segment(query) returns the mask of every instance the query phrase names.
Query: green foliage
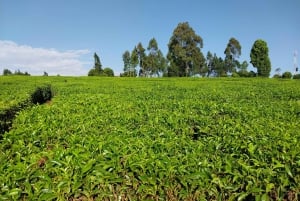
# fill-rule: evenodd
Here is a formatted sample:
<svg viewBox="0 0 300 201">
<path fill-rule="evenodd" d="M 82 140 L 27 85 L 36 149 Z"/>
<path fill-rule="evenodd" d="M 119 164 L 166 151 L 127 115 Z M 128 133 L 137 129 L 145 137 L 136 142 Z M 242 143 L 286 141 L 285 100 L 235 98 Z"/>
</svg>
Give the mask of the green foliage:
<svg viewBox="0 0 300 201">
<path fill-rule="evenodd" d="M 257 75 L 261 77 L 268 77 L 270 76 L 271 68 L 271 63 L 269 57 L 269 50 L 266 42 L 260 39 L 259 39 L 255 41 L 252 47 L 250 55 L 251 61 L 250 63 L 254 66 L 253 67 L 257 68 Z"/>
<path fill-rule="evenodd" d="M 168 71 L 172 72 L 169 74 L 171 75 L 175 74 L 180 77 L 187 76 L 192 76 L 194 69 L 203 68 L 205 61 L 205 59 L 200 49 L 203 47 L 203 41 L 201 37 L 195 33 L 195 32 L 189 25 L 187 21 L 183 23 L 179 23 L 173 32 L 173 34 L 170 39 L 168 46 L 169 51 L 167 57 L 170 63 Z"/>
<path fill-rule="evenodd" d="M 142 77 L 143 73 L 145 66 L 145 58 L 146 56 L 145 49 L 140 41 L 137 46 L 137 50 L 139 61 L 140 71 L 139 73 Z"/>
<path fill-rule="evenodd" d="M 241 46 L 238 40 L 234 38 L 230 38 L 230 39 L 224 52 L 225 56 L 225 72 L 228 73 L 236 71 L 237 65 L 237 60 L 241 54 Z"/>
<path fill-rule="evenodd" d="M 250 71 L 249 73 L 249 77 L 257 77 L 257 73 L 253 72 L 255 71 Z"/>
<path fill-rule="evenodd" d="M 240 77 L 240 76 L 237 72 L 233 72 L 232 75 L 232 77 Z"/>
<path fill-rule="evenodd" d="M 3 74 L 4 76 L 13 75 L 20 75 L 25 76 L 29 76 L 31 75 L 27 72 L 21 72 L 20 70 L 16 70 L 13 74 L 9 69 L 5 69 L 3 70 Z"/>
<path fill-rule="evenodd" d="M 240 77 L 254 77 L 257 75 L 253 72 L 249 72 L 247 71 L 248 65 L 247 61 L 243 61 L 242 64 L 238 65 L 239 72 L 238 70 L 237 73 Z"/>
<path fill-rule="evenodd" d="M 226 67 L 225 67 L 226 65 L 224 61 L 221 57 L 217 57 L 215 53 L 214 55 L 213 62 L 214 66 L 214 70 L 215 76 L 220 77 L 225 77 L 227 76 Z"/>
<path fill-rule="evenodd" d="M 137 75 L 136 71 L 136 67 L 138 64 L 138 57 L 137 50 L 135 47 L 132 52 L 133 55 L 132 56 L 128 50 L 124 52 L 123 56 L 124 68 L 124 73 L 122 73 L 121 72 L 120 77 L 136 77 Z"/>
<path fill-rule="evenodd" d="M 102 64 L 101 64 L 99 56 L 96 54 L 96 51 L 94 54 L 94 68 L 97 72 L 101 72 L 102 70 Z"/>
<path fill-rule="evenodd" d="M 120 77 L 136 77 L 137 76 L 137 72 L 135 71 L 133 72 L 125 72 L 120 74 Z"/>
<path fill-rule="evenodd" d="M 151 77 L 155 74 L 158 78 L 161 73 L 165 72 L 166 65 L 166 60 L 163 55 L 163 54 L 159 48 L 157 42 L 155 38 L 152 38 L 149 42 L 149 44 L 147 48 L 148 52 L 148 55 L 145 56 L 144 61 L 144 67 L 141 72 L 141 75 L 148 77 L 150 76 Z"/>
<path fill-rule="evenodd" d="M 93 68 L 94 69 L 90 69 L 88 73 L 88 76 L 100 76 L 100 72 Z"/>
<path fill-rule="evenodd" d="M 130 63 L 130 67 L 129 72 L 135 72 L 136 70 L 136 68 L 139 63 L 139 59 L 136 47 L 132 50 L 131 54 Z"/>
<path fill-rule="evenodd" d="M 206 68 L 205 68 L 200 71 L 200 75 L 201 74 L 204 76 L 207 71 L 207 77 L 212 77 L 210 76 L 217 77 L 227 77 L 228 70 L 227 72 L 226 68 L 226 64 L 224 60 L 220 57 L 218 57 L 214 52 L 213 56 L 212 54 L 209 50 L 206 57 Z"/>
<path fill-rule="evenodd" d="M 295 74 L 293 77 L 293 79 L 300 79 L 300 74 Z"/>
<path fill-rule="evenodd" d="M 137 72 L 136 68 L 139 64 L 140 69 L 139 72 L 139 76 L 142 77 L 153 77 L 151 76 L 155 75 L 158 77 L 166 71 L 167 62 L 158 46 L 157 42 L 155 38 L 152 38 L 149 42 L 148 49 L 147 47 L 148 52 L 148 56 L 145 52 L 145 50 L 140 42 L 138 45 L 134 47 L 134 48 L 131 53 L 129 51 L 125 51 L 123 55 L 124 69 L 123 68 L 124 72 L 119 75 L 122 77 L 135 77 L 137 76 Z"/>
<path fill-rule="evenodd" d="M 250 75 L 248 71 L 245 71 L 241 70 L 237 72 L 236 72 L 239 76 L 240 77 L 250 77 Z"/>
<path fill-rule="evenodd" d="M 94 56 L 94 66 L 93 68 L 89 70 L 88 75 L 89 76 L 106 76 L 103 72 L 102 65 L 99 57 L 96 53 L 95 51 Z"/>
<path fill-rule="evenodd" d="M 131 56 L 129 51 L 128 50 L 124 52 L 122 57 L 123 57 L 124 66 L 123 71 L 125 72 L 129 72 L 131 67 Z"/>
<path fill-rule="evenodd" d="M 274 79 L 241 79 L 237 78 L 205 79 L 187 79 L 183 78 L 171 79 L 125 79 L 91 77 L 87 78 L 57 77 L 39 77 L 40 80 L 51 82 L 57 94 L 51 103 L 33 107 L 21 112 L 15 120 L 11 131 L 4 134 L 0 146 L 0 200 L 7 200 L 285 200 L 299 200 L 300 187 L 299 164 L 300 154 L 299 145 L 300 83 L 295 81 L 284 82 Z M 41 82 L 35 77 L 18 78 L 14 81 L 5 76 L 0 82 L 1 92 L 14 88 L 21 83 L 26 86 Z"/>
<path fill-rule="evenodd" d="M 292 73 L 287 71 L 282 74 L 282 78 L 287 79 L 291 79 L 292 77 Z"/>
<path fill-rule="evenodd" d="M 36 88 L 36 91 L 29 93 L 38 83 L 32 84 L 33 83 L 28 84 L 27 82 L 25 83 L 24 84 L 22 78 L 20 83 L 20 77 L 15 77 L 13 78 L 5 79 L 5 81 L 1 83 L 2 85 L 7 87 L 1 88 L 0 101 L 0 140 L 1 138 L 3 133 L 7 132 L 11 128 L 13 121 L 13 120 L 18 113 L 22 110 L 28 107 L 33 105 L 33 101 L 32 97 L 37 94 L 37 92 L 41 88 L 47 88 L 45 87 L 40 87 Z M 21 86 L 24 92 L 23 93 L 20 89 L 20 85 Z M 13 98 L 13 100 L 9 101 L 10 98 Z M 45 96 L 47 96 L 45 92 L 44 91 Z M 10 84 L 14 83 L 14 85 Z M 19 87 L 17 83 L 19 83 Z"/>
<path fill-rule="evenodd" d="M 211 74 L 213 74 L 214 69 L 213 56 L 211 52 L 209 51 L 208 50 L 206 57 L 207 74 L 207 76 L 208 78 Z"/>
<path fill-rule="evenodd" d="M 241 70 L 239 71 L 247 71 L 248 66 L 248 62 L 246 61 L 242 61 L 244 62 L 237 67 Z"/>
<path fill-rule="evenodd" d="M 51 85 L 44 85 L 46 86 L 37 87 L 33 93 L 31 95 L 31 102 L 35 104 L 42 104 L 50 100 L 54 95 L 53 89 L 52 89 Z"/>
<path fill-rule="evenodd" d="M 0 111 L 3 110 L 13 107 L 18 105 L 26 100 L 30 100 L 31 95 L 37 87 L 42 86 L 49 85 L 53 82 L 55 82 L 55 79 L 54 81 L 49 77 L 43 77 L 35 76 L 28 78 L 30 77 L 24 76 L 3 76 L 0 80 Z M 30 79 L 30 81 L 27 80 Z"/>
<path fill-rule="evenodd" d="M 274 74 L 273 78 L 281 78 L 283 76 L 279 74 Z"/>
<path fill-rule="evenodd" d="M 144 67 L 143 72 L 144 76 L 149 77 L 151 74 L 152 76 L 154 72 L 156 72 L 159 67 L 157 66 L 158 62 L 158 46 L 157 42 L 155 38 L 152 38 L 149 42 L 147 49 L 149 53 L 148 54 L 145 58 Z"/>
<path fill-rule="evenodd" d="M 103 69 L 103 75 L 110 77 L 114 77 L 114 72 L 111 68 L 107 67 Z"/>
<path fill-rule="evenodd" d="M 18 70 L 14 72 L 14 75 L 23 75 L 21 76 L 25 75 L 23 76 L 29 76 L 31 75 L 27 72 L 22 72 L 19 70 Z"/>
<path fill-rule="evenodd" d="M 7 76 L 8 75 L 12 75 L 12 72 L 8 69 L 4 69 L 3 71 L 3 75 Z"/>
</svg>

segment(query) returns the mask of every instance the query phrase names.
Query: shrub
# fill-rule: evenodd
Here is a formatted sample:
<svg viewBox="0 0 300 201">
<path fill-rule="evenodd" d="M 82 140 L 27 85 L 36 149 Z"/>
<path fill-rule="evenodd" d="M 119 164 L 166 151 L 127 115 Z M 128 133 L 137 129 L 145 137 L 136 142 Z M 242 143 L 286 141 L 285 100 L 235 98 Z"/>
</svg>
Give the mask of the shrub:
<svg viewBox="0 0 300 201">
<path fill-rule="evenodd" d="M 220 72 L 220 77 L 228 77 L 227 73 L 223 72 L 221 74 Z"/>
<path fill-rule="evenodd" d="M 114 76 L 114 72 L 111 68 L 107 67 L 103 69 L 103 72 L 104 76 L 113 77 Z"/>
<path fill-rule="evenodd" d="M 287 71 L 282 74 L 282 78 L 287 79 L 291 79 L 292 77 L 292 73 Z"/>
<path fill-rule="evenodd" d="M 279 74 L 274 74 L 273 78 L 281 78 L 281 75 Z"/>
<path fill-rule="evenodd" d="M 88 76 L 94 76 L 99 75 L 99 74 L 96 69 L 92 68 L 94 69 L 92 69 L 88 72 Z"/>
<path fill-rule="evenodd" d="M 249 77 L 249 72 L 245 70 L 241 70 L 236 73 L 241 77 Z"/>
<path fill-rule="evenodd" d="M 293 77 L 293 79 L 300 79 L 300 74 L 295 74 Z"/>
<path fill-rule="evenodd" d="M 12 75 L 12 72 L 8 69 L 4 69 L 3 71 L 3 75 Z"/>
<path fill-rule="evenodd" d="M 46 86 L 38 87 L 37 87 L 35 91 L 31 94 L 31 99 L 32 103 L 37 104 L 42 104 L 46 102 L 47 101 L 51 100 L 51 98 L 52 98 L 54 94 L 52 89 L 50 85 L 44 85 Z"/>
<path fill-rule="evenodd" d="M 240 76 L 237 72 L 233 72 L 232 75 L 232 77 L 240 77 Z"/>
<path fill-rule="evenodd" d="M 250 71 L 248 75 L 250 76 L 248 77 L 256 77 L 257 75 L 254 71 Z"/>
</svg>

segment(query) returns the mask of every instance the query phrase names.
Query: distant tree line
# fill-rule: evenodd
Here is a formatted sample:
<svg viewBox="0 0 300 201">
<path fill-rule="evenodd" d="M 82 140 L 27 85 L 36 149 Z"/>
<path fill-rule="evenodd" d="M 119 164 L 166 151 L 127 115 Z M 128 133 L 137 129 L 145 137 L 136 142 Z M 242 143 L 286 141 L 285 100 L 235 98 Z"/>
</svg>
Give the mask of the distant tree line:
<svg viewBox="0 0 300 201">
<path fill-rule="evenodd" d="M 126 50 L 122 56 L 124 64 L 123 72 L 120 76 L 134 77 L 138 75 L 142 77 L 162 76 L 171 77 L 188 77 L 192 76 L 213 77 L 224 77 L 228 76 L 239 77 L 253 77 L 257 76 L 264 77 L 269 77 L 271 70 L 271 63 L 269 57 L 269 50 L 266 42 L 260 39 L 255 41 L 252 47 L 250 55 L 251 60 L 250 62 L 257 71 L 258 72 L 248 71 L 247 69 L 248 65 L 247 61 L 240 62 L 238 59 L 241 54 L 242 47 L 237 39 L 232 37 L 225 48 L 224 53 L 224 58 L 218 56 L 214 53 L 208 51 L 205 58 L 201 50 L 203 47 L 203 40 L 190 26 L 188 22 L 179 23 L 173 32 L 168 44 L 168 55 L 165 57 L 158 47 L 156 39 L 152 38 L 149 42 L 147 49 L 145 49 L 141 43 L 134 47 L 132 51 Z"/>
<path fill-rule="evenodd" d="M 5 69 L 3 70 L 3 74 L 4 76 L 15 75 L 19 75 L 30 76 L 30 75 L 27 71 L 25 72 L 21 72 L 20 70 L 16 70 L 14 73 L 10 70 L 9 69 Z"/>
<path fill-rule="evenodd" d="M 293 78 L 294 79 L 300 79 L 300 74 L 297 74 L 298 70 L 297 72 L 297 68 L 295 73 L 294 76 L 291 72 L 287 71 L 281 74 L 280 75 L 281 69 L 282 68 L 277 68 L 275 69 L 275 73 L 273 77 L 274 78 L 278 78 L 289 79 Z"/>
</svg>

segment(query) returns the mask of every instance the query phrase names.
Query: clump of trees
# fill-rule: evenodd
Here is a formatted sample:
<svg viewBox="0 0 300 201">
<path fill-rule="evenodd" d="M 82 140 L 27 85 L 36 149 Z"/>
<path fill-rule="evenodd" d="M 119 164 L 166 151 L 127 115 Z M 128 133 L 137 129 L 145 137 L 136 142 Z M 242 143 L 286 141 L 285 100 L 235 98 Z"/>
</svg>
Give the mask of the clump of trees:
<svg viewBox="0 0 300 201">
<path fill-rule="evenodd" d="M 203 39 L 190 26 L 188 22 L 184 22 L 178 24 L 169 40 L 168 47 L 168 52 L 166 57 L 164 57 L 158 46 L 156 39 L 152 37 L 146 50 L 140 42 L 131 52 L 127 50 L 123 53 L 124 73 L 121 73 L 121 76 L 137 77 L 137 75 L 145 77 L 159 76 L 178 77 L 200 76 L 205 77 L 225 77 L 229 76 L 236 77 L 254 77 L 258 76 L 263 77 L 270 77 L 271 65 L 268 53 L 267 43 L 261 39 L 256 40 L 253 45 L 250 56 L 251 60 L 250 62 L 257 71 L 257 72 L 247 70 L 249 64 L 246 60 L 240 63 L 239 58 L 242 52 L 242 47 L 238 40 L 234 37 L 230 38 L 224 52 L 224 58 L 218 56 L 214 53 L 208 51 L 205 57 L 201 50 L 203 47 Z"/>
<path fill-rule="evenodd" d="M 15 75 L 30 76 L 30 75 L 27 71 L 23 72 L 19 71 L 21 70 L 17 70 L 13 73 L 11 70 L 7 69 L 4 69 L 3 71 L 3 75 L 6 76 Z"/>
<path fill-rule="evenodd" d="M 167 64 L 167 62 L 161 50 L 159 49 L 158 44 L 155 38 L 152 38 L 149 42 L 147 49 L 143 47 L 142 43 L 138 43 L 138 45 L 134 47 L 132 51 L 130 53 L 127 49 L 123 55 L 124 69 L 123 67 L 124 72 L 119 76 L 124 77 L 135 77 L 138 75 L 141 77 L 151 77 L 156 76 L 158 77 L 162 75 L 165 71 Z"/>
<path fill-rule="evenodd" d="M 114 72 L 111 68 L 107 67 L 103 69 L 102 70 L 102 65 L 99 57 L 95 52 L 94 55 L 94 67 L 88 72 L 88 76 L 105 76 L 112 77 L 114 76 Z"/>
<path fill-rule="evenodd" d="M 282 68 L 276 68 L 275 71 L 275 75 L 274 73 L 273 78 L 277 78 L 288 79 L 300 79 L 300 74 L 295 74 L 293 75 L 291 72 L 287 71 L 281 74 L 280 75 L 281 69 Z M 296 69 L 296 72 L 295 73 L 298 71 Z"/>
<path fill-rule="evenodd" d="M 293 79 L 300 79 L 300 74 L 295 74 L 293 77 Z"/>
<path fill-rule="evenodd" d="M 123 57 L 124 67 L 123 69 L 124 71 L 125 72 L 120 74 L 121 77 L 135 77 L 137 76 L 137 72 L 136 67 L 138 65 L 139 61 L 138 55 L 136 47 L 135 48 L 131 54 L 128 50 L 123 53 Z"/>
</svg>

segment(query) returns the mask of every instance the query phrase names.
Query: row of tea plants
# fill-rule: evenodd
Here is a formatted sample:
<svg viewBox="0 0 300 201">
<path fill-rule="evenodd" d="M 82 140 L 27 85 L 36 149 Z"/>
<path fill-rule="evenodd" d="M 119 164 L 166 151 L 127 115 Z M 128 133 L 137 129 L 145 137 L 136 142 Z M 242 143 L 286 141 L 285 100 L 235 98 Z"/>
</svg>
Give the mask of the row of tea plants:
<svg viewBox="0 0 300 201">
<path fill-rule="evenodd" d="M 300 198 L 300 95 L 300 82 L 265 79 L 145 79 L 113 78 L 48 78 L 56 90 L 56 96 L 47 104 L 34 106 L 20 112 L 13 125 L 13 129 L 5 134 L 0 144 L 0 200 L 7 200 L 285 200 L 296 200 Z M 30 82 L 32 78 L 25 78 Z"/>
<path fill-rule="evenodd" d="M 3 133 L 10 130 L 13 120 L 19 111 L 35 104 L 42 104 L 50 100 L 54 96 L 54 92 L 50 84 L 45 84 L 34 82 L 25 82 L 25 80 L 17 76 L 13 79 L 12 77 L 6 78 L 8 77 L 1 77 L 0 84 L 1 84 L 0 97 L 0 140 Z M 38 83 L 41 86 L 37 86 Z"/>
</svg>

